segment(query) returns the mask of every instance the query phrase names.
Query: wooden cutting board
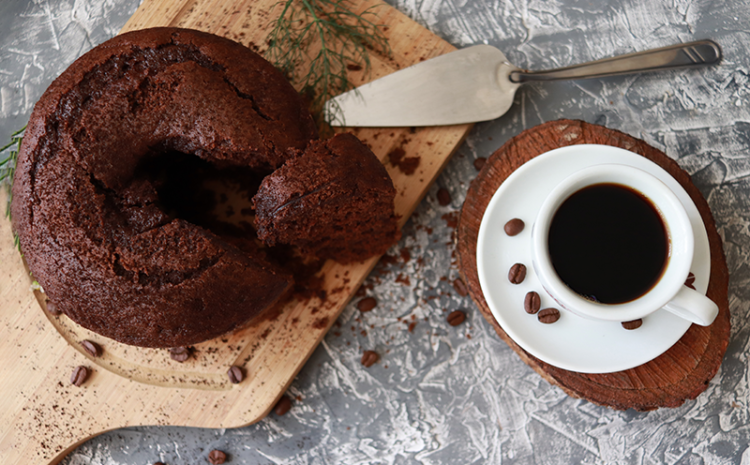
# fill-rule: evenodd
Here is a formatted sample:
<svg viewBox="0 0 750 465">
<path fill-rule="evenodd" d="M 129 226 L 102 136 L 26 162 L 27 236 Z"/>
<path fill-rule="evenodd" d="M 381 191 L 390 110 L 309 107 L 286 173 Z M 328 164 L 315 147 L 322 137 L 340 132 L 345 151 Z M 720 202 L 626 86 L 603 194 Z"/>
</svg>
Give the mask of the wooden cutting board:
<svg viewBox="0 0 750 465">
<path fill-rule="evenodd" d="M 81 442 L 105 431 L 132 425 L 175 425 L 218 428 L 239 427 L 261 420 L 274 406 L 377 261 L 377 256 L 364 263 L 347 266 L 328 261 L 321 272 L 328 298 L 290 301 L 281 311 L 236 333 L 195 346 L 193 357 L 182 364 L 171 359 L 167 350 L 143 349 L 123 345 L 84 330 L 64 316 L 52 316 L 44 310 L 44 295 L 31 289 L 31 280 L 18 251 L 14 248 L 10 223 L 4 217 L 0 222 L 0 391 L 0 464 L 55 464 Z M 416 129 L 364 129 L 354 131 L 385 164 L 397 188 L 396 209 L 403 224 L 469 131 L 470 125 Z M 277 0 L 145 0 L 122 32 L 156 26 L 174 26 L 198 29 L 222 35 L 263 51 L 270 22 L 278 15 Z M 359 84 L 423 60 L 449 52 L 453 47 L 386 4 L 369 1 L 353 1 L 353 9 L 360 11 L 373 6 L 392 49 L 392 57 L 372 56 L 372 75 L 353 70 L 350 77 Z M 92 376 L 79 388 L 70 383 L 71 372 L 80 364 L 91 368 Z M 89 357 L 79 344 L 85 338 L 96 342 L 104 348 L 102 357 Z M 240 365 L 247 376 L 240 384 L 230 384 L 226 372 L 231 365 Z M 415 171 L 406 174 L 393 155 L 419 160 Z M 3 193 L 0 205 L 6 205 Z"/>
</svg>

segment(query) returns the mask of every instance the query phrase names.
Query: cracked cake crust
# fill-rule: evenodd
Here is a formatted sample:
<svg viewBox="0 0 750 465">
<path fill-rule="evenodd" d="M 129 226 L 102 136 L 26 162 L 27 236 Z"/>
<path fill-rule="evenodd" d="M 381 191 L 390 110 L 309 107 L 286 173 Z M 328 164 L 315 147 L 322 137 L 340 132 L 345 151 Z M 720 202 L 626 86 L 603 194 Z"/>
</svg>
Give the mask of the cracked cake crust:
<svg viewBox="0 0 750 465">
<path fill-rule="evenodd" d="M 299 95 L 274 67 L 243 45 L 209 34 L 185 29 L 157 28 L 120 35 L 82 56 L 50 86 L 35 107 L 21 148 L 13 189 L 12 218 L 28 267 L 57 307 L 82 326 L 123 343 L 148 347 L 186 346 L 218 336 L 250 320 L 284 296 L 293 284 L 290 274 L 268 261 L 260 250 L 241 250 L 211 232 L 167 213 L 161 208 L 154 184 L 137 172 L 140 162 L 156 153 L 173 152 L 199 157 L 221 167 L 244 166 L 268 174 L 318 137 L 315 126 Z"/>
</svg>

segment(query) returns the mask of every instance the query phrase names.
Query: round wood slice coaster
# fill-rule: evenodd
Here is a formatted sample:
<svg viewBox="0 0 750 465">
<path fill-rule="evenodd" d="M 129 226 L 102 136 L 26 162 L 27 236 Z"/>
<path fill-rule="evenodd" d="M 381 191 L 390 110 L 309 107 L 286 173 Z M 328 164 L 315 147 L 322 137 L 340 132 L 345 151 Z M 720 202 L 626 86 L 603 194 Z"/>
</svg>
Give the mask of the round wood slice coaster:
<svg viewBox="0 0 750 465">
<path fill-rule="evenodd" d="M 457 239 L 461 271 L 473 299 L 488 322 L 493 325 L 498 334 L 522 359 L 546 380 L 564 390 L 568 395 L 619 410 L 632 409 L 643 411 L 680 406 L 688 399 L 693 399 L 706 389 L 710 379 L 716 374 L 727 348 L 730 331 L 730 318 L 728 306 L 728 272 L 720 238 L 707 203 L 686 172 L 662 152 L 637 139 L 618 131 L 580 121 L 560 120 L 542 124 L 523 132 L 510 140 L 488 158 L 486 164 L 470 186 L 460 216 Z M 552 366 L 530 355 L 514 342 L 492 316 L 481 290 L 477 274 L 476 251 L 478 231 L 485 209 L 496 190 L 512 172 L 531 159 L 553 149 L 574 144 L 604 144 L 623 148 L 646 157 L 668 171 L 685 189 L 696 205 L 704 221 L 708 236 L 711 256 L 710 279 L 707 294 L 719 307 L 719 314 L 714 323 L 707 327 L 692 325 L 681 339 L 665 353 L 646 364 L 620 372 L 601 374 L 587 374 L 569 371 Z"/>
</svg>

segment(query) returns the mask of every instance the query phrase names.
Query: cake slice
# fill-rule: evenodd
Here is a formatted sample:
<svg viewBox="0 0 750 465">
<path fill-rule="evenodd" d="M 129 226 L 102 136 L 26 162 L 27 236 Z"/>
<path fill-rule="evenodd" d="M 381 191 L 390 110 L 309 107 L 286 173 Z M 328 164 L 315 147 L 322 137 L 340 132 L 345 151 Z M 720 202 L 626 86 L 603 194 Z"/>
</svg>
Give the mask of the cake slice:
<svg viewBox="0 0 750 465">
<path fill-rule="evenodd" d="M 253 200 L 256 214 L 255 225 L 260 239 L 267 245 L 287 244 L 297 248 L 304 255 L 313 255 L 319 258 L 330 258 L 342 263 L 361 261 L 371 256 L 382 254 L 401 237 L 394 211 L 395 188 L 385 168 L 373 153 L 352 134 L 339 134 L 326 141 L 314 141 L 297 157 L 290 159 L 280 168 L 265 178 Z"/>
</svg>

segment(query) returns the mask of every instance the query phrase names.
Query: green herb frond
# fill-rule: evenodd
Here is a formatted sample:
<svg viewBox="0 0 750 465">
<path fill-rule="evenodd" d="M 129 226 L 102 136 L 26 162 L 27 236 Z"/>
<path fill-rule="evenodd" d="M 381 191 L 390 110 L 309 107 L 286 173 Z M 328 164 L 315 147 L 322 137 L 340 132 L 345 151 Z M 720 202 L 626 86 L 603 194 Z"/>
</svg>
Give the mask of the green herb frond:
<svg viewBox="0 0 750 465">
<path fill-rule="evenodd" d="M 0 149 L 0 174 L 0 185 L 4 184 L 8 194 L 6 209 L 6 217 L 10 218 L 11 189 L 17 161 L 17 159 L 26 126 L 11 135 L 11 141 L 6 145 Z"/>
<path fill-rule="evenodd" d="M 365 74 L 370 72 L 371 64 L 369 54 L 370 50 L 390 57 L 390 48 L 381 26 L 376 22 L 377 16 L 372 6 L 361 13 L 354 13 L 348 8 L 349 0 L 285 0 L 277 4 L 283 9 L 268 37 L 269 46 L 265 57 L 286 74 L 290 81 L 310 100 L 312 112 L 320 124 L 322 120 L 322 111 L 325 103 L 329 98 L 353 88 L 347 74 L 348 70 L 364 69 Z M 333 115 L 341 114 L 334 109 Z"/>
</svg>

